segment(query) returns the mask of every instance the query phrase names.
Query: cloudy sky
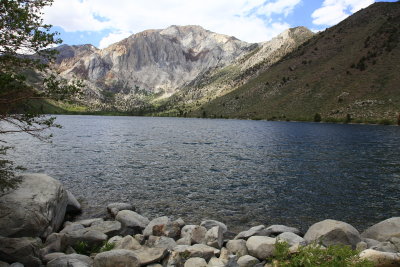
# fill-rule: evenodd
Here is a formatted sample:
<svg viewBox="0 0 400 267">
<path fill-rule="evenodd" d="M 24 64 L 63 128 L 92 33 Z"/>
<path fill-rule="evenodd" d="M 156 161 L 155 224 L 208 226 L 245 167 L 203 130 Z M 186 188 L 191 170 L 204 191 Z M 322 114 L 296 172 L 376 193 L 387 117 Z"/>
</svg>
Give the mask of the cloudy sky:
<svg viewBox="0 0 400 267">
<path fill-rule="evenodd" d="M 200 25 L 208 30 L 233 36 L 248 42 L 257 42 L 266 41 L 274 37 L 287 28 L 299 26 L 305 26 L 314 31 L 322 30 L 339 22 L 358 10 L 378 1 L 370 0 L 112 0 L 55 0 L 52 6 L 45 9 L 44 19 L 46 23 L 52 24 L 66 44 L 84 44 L 89 43 L 98 47 L 103 48 L 132 34 L 148 29 L 161 29 L 173 25 Z"/>
</svg>

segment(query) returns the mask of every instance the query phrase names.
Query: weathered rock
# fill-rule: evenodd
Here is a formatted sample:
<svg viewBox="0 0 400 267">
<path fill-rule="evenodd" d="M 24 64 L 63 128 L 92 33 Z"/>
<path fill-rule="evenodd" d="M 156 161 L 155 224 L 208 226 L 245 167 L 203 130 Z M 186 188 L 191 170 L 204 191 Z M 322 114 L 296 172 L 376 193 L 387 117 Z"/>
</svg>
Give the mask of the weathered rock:
<svg viewBox="0 0 400 267">
<path fill-rule="evenodd" d="M 189 236 L 185 236 L 187 237 L 181 238 L 180 239 L 176 241 L 177 245 L 186 245 L 190 246 L 191 244 L 191 237 Z"/>
<path fill-rule="evenodd" d="M 313 224 L 308 230 L 304 237 L 305 240 L 309 243 L 316 241 L 321 242 L 325 246 L 335 245 L 339 244 L 350 245 L 354 250 L 357 244 L 361 239 L 359 232 L 352 226 L 344 222 L 333 220 L 328 219 L 323 221 Z"/>
<path fill-rule="evenodd" d="M 43 259 L 44 263 L 47 263 L 55 259 L 66 255 L 65 253 L 59 252 L 53 252 L 55 253 L 50 253 L 44 256 Z"/>
<path fill-rule="evenodd" d="M 209 261 L 212 257 L 217 256 L 220 252 L 220 250 L 214 248 L 203 244 L 195 244 L 195 245 L 187 247 L 184 252 L 189 254 L 189 257 L 199 257 L 204 259 L 207 261 Z"/>
<path fill-rule="evenodd" d="M 275 248 L 276 238 L 274 238 L 263 236 L 252 236 L 247 240 L 246 244 L 249 254 L 250 255 L 259 259 L 262 260 L 267 259 L 265 258 L 270 257 L 274 254 Z"/>
<path fill-rule="evenodd" d="M 226 245 L 226 247 L 231 255 L 232 254 L 239 256 L 237 257 L 240 258 L 241 256 L 248 255 L 248 251 L 246 245 L 246 241 L 242 239 L 238 239 L 236 240 L 229 240 Z"/>
<path fill-rule="evenodd" d="M 207 265 L 207 267 L 224 267 L 226 266 L 228 261 L 226 260 L 214 257 L 212 258 L 211 258 Z"/>
<path fill-rule="evenodd" d="M 66 190 L 68 198 L 68 200 L 66 210 L 67 213 L 71 213 L 74 214 L 79 213 L 83 210 L 81 210 L 81 206 L 80 204 L 73 194 L 68 190 Z"/>
<path fill-rule="evenodd" d="M 183 219 L 181 218 L 179 218 L 176 220 L 172 222 L 175 223 L 181 228 L 185 226 L 185 223 Z"/>
<path fill-rule="evenodd" d="M 214 220 L 205 220 L 201 222 L 200 226 L 202 226 L 209 230 L 214 227 L 217 226 L 219 226 L 221 229 L 223 233 L 227 232 L 228 228 L 227 227 L 224 223 Z"/>
<path fill-rule="evenodd" d="M 204 242 L 205 237 L 207 230 L 206 228 L 201 226 L 195 225 L 185 225 L 181 230 L 181 237 L 183 238 L 187 238 L 189 237 L 191 241 L 191 244 L 200 244 Z"/>
<path fill-rule="evenodd" d="M 77 254 L 77 253 L 74 248 L 73 248 L 70 246 L 69 245 L 65 251 L 65 254 Z"/>
<path fill-rule="evenodd" d="M 358 243 L 357 242 L 356 249 L 356 250 L 361 251 L 368 249 L 368 244 L 366 242 L 362 241 Z"/>
<path fill-rule="evenodd" d="M 142 247 L 138 241 L 134 238 L 131 236 L 127 235 L 120 240 L 116 242 L 115 243 L 115 249 L 119 249 L 134 250 L 140 249 Z"/>
<path fill-rule="evenodd" d="M 176 239 L 180 237 L 181 228 L 178 222 L 169 222 L 166 224 L 155 225 L 153 228 L 153 235 L 158 236 L 165 236 Z"/>
<path fill-rule="evenodd" d="M 398 251 L 396 246 L 390 242 L 382 242 L 377 245 L 370 248 L 372 249 L 384 252 L 397 253 Z"/>
<path fill-rule="evenodd" d="M 7 262 L 11 263 L 15 262 L 19 262 L 25 265 L 32 266 L 41 266 L 40 253 L 40 249 L 43 245 L 40 239 L 38 238 L 25 237 L 17 238 L 0 237 L 0 259 Z"/>
<path fill-rule="evenodd" d="M 72 246 L 79 242 L 85 242 L 89 244 L 90 245 L 100 245 L 106 241 L 107 239 L 107 235 L 106 235 L 101 232 L 93 230 L 88 229 L 90 228 L 84 228 L 86 229 L 82 229 L 75 231 L 67 233 L 65 235 L 67 239 L 67 243 Z"/>
<path fill-rule="evenodd" d="M 1 261 L 0 262 L 0 267 L 9 267 L 10 265 L 8 263 Z"/>
<path fill-rule="evenodd" d="M 119 241 L 123 239 L 123 237 L 121 236 L 114 236 L 110 238 L 107 242 L 113 244 L 115 244 Z"/>
<path fill-rule="evenodd" d="M 387 241 L 392 237 L 400 237 L 400 217 L 393 217 L 378 223 L 370 227 L 364 231 L 361 235 L 363 238 L 367 238 L 374 239 L 380 241 Z"/>
<path fill-rule="evenodd" d="M 247 240 L 249 237 L 254 236 L 267 236 L 267 233 L 265 229 L 266 229 L 264 225 L 258 225 L 260 226 L 255 226 L 250 228 L 249 230 L 240 232 L 234 239 L 242 239 Z"/>
<path fill-rule="evenodd" d="M 237 260 L 239 267 L 252 267 L 257 264 L 261 262 L 256 258 L 252 256 L 248 255 L 245 255 L 241 257 Z"/>
<path fill-rule="evenodd" d="M 161 261 L 168 253 L 168 251 L 164 248 L 153 248 L 143 247 L 141 248 L 133 251 L 136 256 L 139 260 L 139 261 L 142 266 Z"/>
<path fill-rule="evenodd" d="M 160 264 L 156 263 L 157 264 L 152 264 L 145 266 L 148 267 L 164 267 Z"/>
<path fill-rule="evenodd" d="M 301 233 L 299 229 L 293 227 L 289 227 L 284 225 L 272 225 L 268 227 L 265 230 L 268 236 L 275 237 L 278 235 L 282 233 L 289 232 L 293 233 L 297 235 L 301 235 Z"/>
<path fill-rule="evenodd" d="M 82 224 L 74 223 L 69 223 L 71 224 L 66 224 L 66 226 L 59 232 L 62 233 L 68 233 L 83 229 L 85 228 Z"/>
<path fill-rule="evenodd" d="M 164 248 L 169 250 L 173 250 L 177 245 L 177 244 L 174 239 L 164 236 L 158 237 L 160 236 L 149 236 L 149 238 L 146 244 L 147 244 L 148 247 L 153 247 Z"/>
<path fill-rule="evenodd" d="M 140 234 L 136 234 L 133 236 L 142 246 L 145 242 L 145 238 L 144 235 Z"/>
<path fill-rule="evenodd" d="M 126 234 L 135 234 L 142 233 L 143 229 L 145 229 L 149 222 L 148 218 L 145 217 L 133 211 L 129 210 L 121 210 L 123 211 L 119 211 L 116 217 L 117 221 L 121 222 L 123 229 L 123 233 Z"/>
<path fill-rule="evenodd" d="M 204 240 L 205 244 L 212 247 L 217 248 L 221 248 L 223 244 L 223 229 L 219 226 L 215 226 L 213 227 L 207 231 Z"/>
<path fill-rule="evenodd" d="M 93 260 L 89 257 L 84 255 L 78 254 L 68 254 L 70 255 L 65 255 L 54 259 L 47 263 L 46 267 L 89 267 L 93 266 Z"/>
<path fill-rule="evenodd" d="M 112 203 L 107 206 L 107 208 L 108 212 L 115 217 L 118 213 L 120 211 L 124 210 L 128 210 L 135 211 L 135 209 L 133 205 L 128 203 Z"/>
<path fill-rule="evenodd" d="M 207 265 L 207 261 L 206 263 L 205 259 L 198 257 L 192 257 L 194 258 L 190 258 L 185 262 L 184 267 L 206 267 Z"/>
<path fill-rule="evenodd" d="M 58 230 L 62 224 L 64 218 L 68 200 L 67 192 L 63 187 L 60 182 L 44 174 L 26 174 L 21 177 L 22 181 L 19 185 L 17 189 L 8 191 L 0 196 L 0 236 L 9 237 L 38 237 L 45 238 L 53 232 Z"/>
<path fill-rule="evenodd" d="M 153 235 L 153 227 L 156 225 L 164 225 L 170 222 L 170 219 L 166 216 L 162 216 L 164 217 L 159 217 L 154 219 L 150 221 L 143 231 L 143 235 L 146 237 Z"/>
<path fill-rule="evenodd" d="M 94 267 L 115 267 L 119 266 L 128 267 L 138 267 L 140 266 L 140 262 L 135 253 L 131 250 L 117 249 L 115 249 L 110 251 L 99 253 L 95 256 L 94 261 Z"/>
<path fill-rule="evenodd" d="M 89 227 L 94 223 L 102 222 L 105 220 L 102 218 L 92 218 L 94 219 L 89 219 L 79 220 L 72 223 L 74 223 L 83 225 L 85 227 Z"/>
<path fill-rule="evenodd" d="M 68 244 L 65 234 L 56 233 L 52 233 L 52 234 L 48 236 L 44 245 L 44 248 L 40 249 L 41 255 L 45 255 L 50 253 L 59 252 L 63 252 L 67 248 Z"/>
<path fill-rule="evenodd" d="M 14 263 L 13 263 L 9 266 L 12 267 L 24 267 L 24 265 L 18 262 Z"/>
<path fill-rule="evenodd" d="M 286 232 L 279 234 L 277 237 L 278 240 L 281 240 L 286 242 L 290 245 L 289 246 L 297 245 L 295 244 L 304 245 L 302 246 L 306 245 L 306 243 L 305 239 L 292 232 Z"/>
<path fill-rule="evenodd" d="M 178 244 L 178 246 L 174 248 L 174 249 L 163 261 L 163 266 L 183 266 L 184 264 L 184 263 L 188 257 L 184 253 L 185 249 L 189 246 L 179 246 Z"/>
<path fill-rule="evenodd" d="M 399 253 L 395 253 L 383 252 L 370 249 L 366 249 L 360 253 L 360 259 L 365 259 L 373 262 L 375 267 L 391 267 L 400 266 L 400 255 Z"/>
<path fill-rule="evenodd" d="M 238 262 L 237 264 L 238 257 L 235 255 L 229 255 L 228 262 L 226 266 L 227 267 L 239 267 Z"/>
<path fill-rule="evenodd" d="M 374 246 L 376 246 L 380 244 L 380 242 L 376 240 L 367 238 L 362 238 L 362 241 L 366 242 L 368 246 L 368 248 L 370 248 Z"/>
<path fill-rule="evenodd" d="M 395 246 L 396 246 L 398 252 L 400 252 L 400 238 L 395 237 L 391 237 L 389 241 Z"/>
<path fill-rule="evenodd" d="M 112 237 L 119 234 L 121 232 L 122 228 L 122 226 L 120 222 L 118 221 L 99 221 L 97 222 L 93 222 L 89 228 L 86 229 L 88 229 L 101 232 L 105 234 L 109 237 Z"/>
</svg>

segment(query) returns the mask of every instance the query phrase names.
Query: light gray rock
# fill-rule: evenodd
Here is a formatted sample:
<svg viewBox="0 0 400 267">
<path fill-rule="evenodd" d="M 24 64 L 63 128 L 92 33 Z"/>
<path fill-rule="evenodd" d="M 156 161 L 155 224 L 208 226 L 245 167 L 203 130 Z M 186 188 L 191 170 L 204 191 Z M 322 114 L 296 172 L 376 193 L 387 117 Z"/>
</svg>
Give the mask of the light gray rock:
<svg viewBox="0 0 400 267">
<path fill-rule="evenodd" d="M 18 262 L 14 263 L 13 263 L 9 266 L 12 267 L 24 267 L 24 265 Z"/>
<path fill-rule="evenodd" d="M 141 248 L 133 251 L 136 256 L 139 260 L 140 264 L 143 266 L 161 261 L 168 253 L 168 251 L 164 248 L 153 248 L 143 247 Z"/>
<path fill-rule="evenodd" d="M 400 252 L 400 238 L 395 237 L 391 237 L 389 241 L 396 247 L 398 252 Z"/>
<path fill-rule="evenodd" d="M 223 233 L 227 232 L 228 228 L 227 227 L 224 223 L 214 220 L 205 220 L 201 222 L 200 226 L 202 226 L 209 230 L 214 227 L 217 226 L 221 227 L 221 229 Z"/>
<path fill-rule="evenodd" d="M 358 243 L 357 242 L 356 249 L 356 250 L 361 251 L 368 249 L 368 244 L 366 242 L 362 241 Z"/>
<path fill-rule="evenodd" d="M 0 237 L 0 259 L 7 262 L 19 262 L 25 265 L 33 266 L 33 267 L 41 265 L 40 254 L 40 249 L 43 245 L 40 239 L 38 238 L 25 237 L 17 238 Z"/>
<path fill-rule="evenodd" d="M 232 254 L 239 256 L 237 257 L 240 257 L 246 255 L 248 255 L 248 251 L 246 245 L 246 241 L 242 239 L 238 239 L 236 240 L 229 240 L 226 245 L 226 247 L 231 255 Z"/>
<path fill-rule="evenodd" d="M 374 247 L 372 246 L 376 246 L 380 244 L 380 242 L 376 240 L 367 238 L 362 238 L 362 242 L 363 240 L 366 244 L 367 242 L 368 248 Z"/>
<path fill-rule="evenodd" d="M 186 253 L 190 256 L 188 257 L 199 257 L 204 259 L 207 261 L 209 261 L 212 257 L 216 256 L 215 257 L 219 256 L 220 250 L 214 248 L 203 244 L 196 244 L 191 246 L 190 246 L 185 249 L 184 253 Z"/>
<path fill-rule="evenodd" d="M 305 239 L 292 232 L 286 232 L 279 234 L 277 237 L 278 240 L 281 240 L 286 242 L 290 245 L 289 246 L 297 245 L 298 244 L 303 246 L 307 244 L 306 243 Z"/>
<path fill-rule="evenodd" d="M 204 240 L 205 244 L 212 247 L 220 249 L 222 247 L 223 243 L 223 229 L 219 226 L 214 226 L 206 232 Z"/>
<path fill-rule="evenodd" d="M 249 237 L 254 236 L 267 236 L 266 227 L 263 225 L 258 225 L 260 226 L 256 226 L 252 227 L 248 230 L 240 232 L 234 239 L 242 239 L 247 240 Z"/>
<path fill-rule="evenodd" d="M 383 252 L 370 249 L 366 249 L 359 254 L 360 258 L 361 259 L 365 259 L 370 261 L 373 262 L 375 267 L 391 267 L 400 266 L 400 255 L 399 253 L 395 253 Z"/>
<path fill-rule="evenodd" d="M 70 255 L 65 255 L 54 259 L 47 263 L 46 267 L 89 267 L 93 266 L 93 260 L 89 257 L 85 255 L 77 254 L 68 254 Z"/>
<path fill-rule="evenodd" d="M 184 238 L 190 238 L 191 242 L 191 244 L 200 244 L 204 242 L 205 237 L 207 230 L 205 227 L 196 225 L 185 225 L 181 230 L 181 237 Z"/>
<path fill-rule="evenodd" d="M 252 267 L 261 262 L 256 258 L 252 256 L 248 255 L 245 255 L 241 257 L 237 260 L 239 267 Z"/>
<path fill-rule="evenodd" d="M 60 252 L 56 252 L 54 253 L 50 253 L 44 256 L 43 257 L 43 262 L 47 264 L 49 262 L 55 259 L 66 255 L 65 253 Z"/>
<path fill-rule="evenodd" d="M 119 266 L 128 267 L 137 267 L 141 266 L 140 262 L 135 253 L 131 250 L 116 249 L 110 251 L 99 253 L 95 256 L 94 261 L 94 267 L 115 267 Z"/>
<path fill-rule="evenodd" d="M 160 264 L 156 263 L 157 264 L 152 264 L 146 266 L 148 267 L 164 267 Z"/>
<path fill-rule="evenodd" d="M 115 217 L 118 213 L 120 211 L 124 210 L 128 210 L 135 211 L 135 209 L 133 205 L 128 203 L 110 203 L 107 207 L 108 212 Z"/>
<path fill-rule="evenodd" d="M 9 267 L 10 265 L 8 263 L 1 261 L 0 262 L 0 267 Z"/>
<path fill-rule="evenodd" d="M 62 224 L 65 215 L 68 199 L 67 193 L 60 182 L 44 174 L 26 174 L 21 177 L 22 181 L 19 185 L 17 189 L 8 191 L 0 196 L 0 236 L 11 237 L 38 237 L 45 238 L 53 232 L 58 230 Z"/>
<path fill-rule="evenodd" d="M 123 237 L 121 236 L 113 236 L 115 237 L 112 237 L 106 242 L 110 243 L 115 244 L 119 241 L 123 239 Z"/>
<path fill-rule="evenodd" d="M 261 260 L 263 260 L 269 257 L 273 256 L 275 249 L 276 238 L 274 238 L 263 236 L 252 236 L 247 240 L 246 244 L 249 254 L 250 255 L 257 258 Z"/>
<path fill-rule="evenodd" d="M 176 223 L 181 229 L 184 225 L 185 227 L 185 223 L 183 219 L 182 218 L 178 218 L 178 219 L 172 222 Z"/>
<path fill-rule="evenodd" d="M 226 266 L 227 267 L 239 267 L 238 262 L 237 264 L 238 257 L 235 255 L 229 255 L 228 262 Z"/>
<path fill-rule="evenodd" d="M 74 223 L 69 223 L 71 224 L 67 224 L 60 232 L 61 233 L 68 233 L 83 229 L 85 228 L 82 224 Z"/>
<path fill-rule="evenodd" d="M 363 238 L 367 238 L 374 239 L 380 241 L 388 241 L 390 238 L 395 237 L 400 237 L 400 217 L 393 217 L 378 223 L 370 227 L 364 231 L 361 235 Z"/>
<path fill-rule="evenodd" d="M 211 258 L 207 265 L 207 267 L 224 267 L 226 266 L 228 261 L 226 260 L 214 257 L 212 258 Z"/>
<path fill-rule="evenodd" d="M 84 228 L 86 229 L 82 229 L 67 233 L 65 235 L 67 239 L 67 243 L 72 246 L 79 242 L 85 242 L 89 244 L 90 245 L 100 245 L 104 243 L 107 239 L 107 235 L 101 232 L 93 230 L 88 229 L 90 228 Z"/>
<path fill-rule="evenodd" d="M 127 235 L 115 243 L 115 249 L 119 249 L 134 250 L 140 249 L 142 247 L 140 243 L 134 238 L 131 236 Z"/>
<path fill-rule="evenodd" d="M 73 194 L 68 190 L 66 190 L 68 198 L 68 200 L 66 210 L 67 213 L 73 213 L 71 214 L 79 213 L 83 210 L 81 210 L 81 206 L 80 204 Z"/>
<path fill-rule="evenodd" d="M 122 226 L 120 222 L 118 221 L 99 221 L 97 222 L 93 222 L 89 228 L 86 229 L 88 229 L 101 232 L 105 234 L 109 237 L 112 237 L 119 234 L 121 232 L 122 228 Z"/>
<path fill-rule="evenodd" d="M 176 239 L 180 237 L 181 228 L 178 222 L 169 222 L 165 224 L 154 225 L 153 228 L 153 235 L 158 236 L 165 236 Z"/>
<path fill-rule="evenodd" d="M 164 248 L 169 250 L 173 250 L 177 245 L 177 244 L 174 239 L 164 236 L 158 237 L 160 236 L 149 236 L 147 243 L 146 243 L 148 247 L 153 247 Z"/>
<path fill-rule="evenodd" d="M 192 257 L 194 258 L 190 258 L 185 262 L 184 267 L 206 267 L 207 265 L 207 261 L 206 263 L 205 259 L 198 257 Z"/>
<path fill-rule="evenodd" d="M 296 234 L 296 235 L 300 235 L 301 233 L 299 229 L 293 227 L 289 227 L 284 225 L 272 225 L 268 227 L 264 230 L 266 231 L 268 236 L 275 237 L 282 233 L 286 232 L 290 232 Z"/>
<path fill-rule="evenodd" d="M 135 234 L 142 233 L 142 232 L 150 222 L 147 218 L 133 211 L 129 210 L 121 210 L 123 211 L 119 211 L 116 217 L 117 221 L 121 222 L 125 234 Z"/>
<path fill-rule="evenodd" d="M 92 218 L 94 219 L 89 219 L 79 220 L 72 223 L 74 223 L 83 225 L 85 227 L 89 227 L 94 223 L 102 222 L 105 220 L 102 218 Z"/>
<path fill-rule="evenodd" d="M 170 219 L 166 216 L 162 216 L 164 217 L 159 217 L 152 220 L 151 220 L 143 231 L 143 235 L 146 237 L 153 235 L 153 227 L 156 225 L 164 225 L 170 222 Z"/>
<path fill-rule="evenodd" d="M 136 234 L 133 236 L 142 246 L 145 242 L 145 238 L 144 235 L 140 234 Z"/>
<path fill-rule="evenodd" d="M 361 240 L 359 232 L 352 226 L 344 222 L 333 220 L 328 219 L 323 221 L 313 224 L 308 230 L 304 237 L 305 240 L 309 243 L 316 241 L 317 242 L 321 242 L 325 246 L 335 245 L 339 244 L 350 245 L 354 249 Z"/>
<path fill-rule="evenodd" d="M 41 254 L 44 255 L 51 253 L 58 252 L 63 252 L 67 248 L 68 244 L 65 234 L 56 233 L 52 233 L 52 234 L 48 236 L 44 245 L 44 248 L 41 249 Z"/>
<path fill-rule="evenodd" d="M 394 253 L 397 253 L 398 251 L 396 246 L 390 242 L 386 241 L 388 242 L 382 242 L 375 246 L 374 246 L 370 248 L 378 251 Z"/>
<path fill-rule="evenodd" d="M 181 238 L 180 239 L 176 241 L 177 245 L 186 245 L 190 246 L 191 244 L 191 237 L 189 236 L 185 236 L 187 237 Z"/>
</svg>

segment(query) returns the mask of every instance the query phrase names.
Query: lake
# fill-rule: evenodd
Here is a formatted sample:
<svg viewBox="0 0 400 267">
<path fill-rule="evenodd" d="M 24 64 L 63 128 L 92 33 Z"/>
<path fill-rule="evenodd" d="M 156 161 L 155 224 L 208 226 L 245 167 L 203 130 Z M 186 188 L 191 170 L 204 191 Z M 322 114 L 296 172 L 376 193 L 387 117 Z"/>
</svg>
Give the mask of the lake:
<svg viewBox="0 0 400 267">
<path fill-rule="evenodd" d="M 354 125 L 234 120 L 133 117 L 81 116 L 57 116 L 57 121 L 64 128 L 54 130 L 53 143 L 43 143 L 24 134 L 6 137 L 17 147 L 9 154 L 19 164 L 27 168 L 27 172 L 42 172 L 59 179 L 83 204 L 85 210 L 81 217 L 102 216 L 109 202 L 129 202 L 134 204 L 140 213 L 150 218 L 165 215 L 175 218 L 181 217 L 188 223 L 199 223 L 204 218 L 215 219 L 225 222 L 231 230 L 237 231 L 259 224 L 282 224 L 298 227 L 304 231 L 313 223 L 329 218 L 345 221 L 361 230 L 383 219 L 400 215 L 400 127 L 368 125 Z"/>
</svg>

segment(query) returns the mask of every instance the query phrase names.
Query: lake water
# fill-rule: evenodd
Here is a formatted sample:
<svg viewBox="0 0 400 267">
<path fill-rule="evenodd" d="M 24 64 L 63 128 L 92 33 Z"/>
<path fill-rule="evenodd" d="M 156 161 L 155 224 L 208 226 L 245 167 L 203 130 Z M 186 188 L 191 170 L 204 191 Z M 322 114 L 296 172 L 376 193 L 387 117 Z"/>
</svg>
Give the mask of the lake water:
<svg viewBox="0 0 400 267">
<path fill-rule="evenodd" d="M 361 230 L 383 219 L 400 215 L 400 127 L 382 126 L 227 120 L 133 117 L 73 116 L 58 116 L 57 120 L 64 128 L 55 130 L 52 144 L 44 143 L 24 135 L 15 135 L 6 137 L 17 145 L 11 154 L 17 163 L 26 167 L 28 172 L 44 172 L 62 181 L 85 206 L 83 217 L 102 215 L 109 202 L 132 202 L 141 213 L 151 218 L 163 215 L 182 218 L 188 223 L 199 223 L 204 218 L 220 220 L 226 223 L 230 229 L 236 231 L 260 224 L 283 224 L 299 227 L 304 231 L 313 223 L 329 218 L 345 221 Z"/>
</svg>

